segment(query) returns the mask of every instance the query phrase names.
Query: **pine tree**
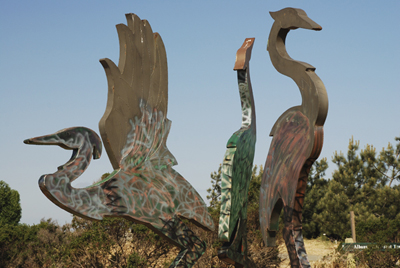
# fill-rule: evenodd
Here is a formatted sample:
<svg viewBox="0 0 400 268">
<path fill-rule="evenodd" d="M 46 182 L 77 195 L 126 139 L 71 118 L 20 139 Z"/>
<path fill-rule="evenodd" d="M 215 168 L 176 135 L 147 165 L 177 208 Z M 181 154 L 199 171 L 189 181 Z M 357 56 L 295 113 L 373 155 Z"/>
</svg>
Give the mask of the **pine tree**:
<svg viewBox="0 0 400 268">
<path fill-rule="evenodd" d="M 395 139 L 397 142 L 396 148 L 395 148 L 389 143 L 387 149 L 383 148 L 380 154 L 379 158 L 380 162 L 384 167 L 383 167 L 385 171 L 382 175 L 385 179 L 389 180 L 389 187 L 391 187 L 393 181 L 397 181 L 400 182 L 400 137 L 396 137 Z"/>
<path fill-rule="evenodd" d="M 317 213 L 313 214 L 312 219 L 320 230 L 330 236 L 342 239 L 350 235 L 350 226 L 349 215 L 350 211 L 354 211 L 356 218 L 356 222 L 375 222 L 385 218 L 390 226 L 392 220 L 400 220 L 400 191 L 398 186 L 391 187 L 393 181 L 399 180 L 400 169 L 399 160 L 400 143 L 396 145 L 396 149 L 389 143 L 387 149 L 383 148 L 379 155 L 376 153 L 376 149 L 372 146 L 368 145 L 358 153 L 359 143 L 352 138 L 349 143 L 347 155 L 335 153 L 332 160 L 337 165 L 337 169 L 332 173 L 332 179 L 326 184 L 326 192 L 320 199 L 316 206 Z M 314 230 L 311 223 L 310 231 Z M 400 140 L 396 137 L 396 141 Z"/>
<path fill-rule="evenodd" d="M 212 187 L 206 190 L 210 194 L 206 196 L 210 203 L 209 209 L 212 214 L 217 213 L 219 218 L 219 213 L 221 201 L 221 183 L 222 169 L 222 165 L 220 165 L 217 172 L 214 171 L 210 176 L 211 176 L 211 183 Z"/>
<path fill-rule="evenodd" d="M 325 179 L 325 172 L 328 167 L 327 159 L 325 158 L 315 162 L 311 168 L 307 182 L 307 185 L 305 198 L 302 217 L 303 235 L 307 238 L 314 238 L 320 236 L 321 231 L 316 221 L 312 218 L 316 215 L 320 214 L 322 210 L 317 208 L 317 205 L 322 197 L 325 195 L 327 188 L 328 180 Z"/>
<path fill-rule="evenodd" d="M 343 238 L 350 229 L 349 218 L 349 203 L 350 205 L 349 199 L 345 193 L 345 187 L 335 180 L 331 180 L 329 183 L 325 195 L 318 201 L 316 209 L 321 212 L 313 215 L 312 219 L 316 222 L 319 229 L 321 233 L 325 233 L 329 237 L 337 239 Z"/>
</svg>

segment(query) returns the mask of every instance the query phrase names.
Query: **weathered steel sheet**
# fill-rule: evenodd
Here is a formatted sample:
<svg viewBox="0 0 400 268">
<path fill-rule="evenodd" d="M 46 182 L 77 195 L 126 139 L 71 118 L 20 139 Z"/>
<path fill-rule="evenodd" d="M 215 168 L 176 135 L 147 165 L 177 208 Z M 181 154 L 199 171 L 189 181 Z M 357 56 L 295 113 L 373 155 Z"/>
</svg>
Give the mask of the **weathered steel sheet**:
<svg viewBox="0 0 400 268">
<path fill-rule="evenodd" d="M 43 175 L 39 181 L 40 188 L 47 197 L 58 206 L 76 215 L 93 220 L 100 220 L 107 216 L 119 216 L 145 225 L 182 249 L 170 267 L 192 267 L 205 251 L 206 246 L 180 219 L 187 219 L 208 230 L 214 230 L 214 223 L 201 196 L 181 175 L 172 168 L 177 162 L 166 146 L 167 139 L 171 123 L 166 117 L 168 100 L 167 61 L 164 45 L 160 35 L 153 32 L 148 22 L 133 14 L 126 14 L 128 25 L 121 24 L 117 25 L 120 44 L 120 57 L 118 67 L 109 59 L 100 60 L 105 70 L 108 81 L 108 98 L 106 110 L 99 124 L 100 131 L 104 145 L 114 170 L 106 179 L 86 188 L 73 188 L 70 183 L 79 177 L 89 165 L 91 157 L 100 157 L 102 147 L 100 139 L 95 132 L 87 128 L 79 127 L 68 128 L 53 134 L 25 140 L 26 144 L 58 145 L 65 149 L 73 149 L 72 158 L 52 174 Z"/>
<path fill-rule="evenodd" d="M 322 148 L 323 140 L 323 126 L 328 112 L 328 100 L 326 90 L 321 80 L 315 73 L 315 68 L 309 64 L 294 60 L 288 55 L 285 45 L 285 39 L 290 30 L 300 28 L 316 30 L 322 30 L 321 26 L 312 21 L 302 9 L 286 8 L 279 11 L 270 13 L 275 21 L 271 29 L 268 42 L 268 49 L 271 61 L 277 71 L 293 79 L 299 88 L 302 98 L 302 104 L 289 109 L 280 116 L 274 125 L 270 134 L 273 137 L 267 158 L 261 184 L 260 199 L 260 220 L 262 233 L 267 246 L 275 246 L 275 234 L 278 229 L 280 211 L 284 208 L 284 225 L 283 236 L 287 247 L 292 267 L 310 267 L 303 242 L 301 218 L 307 180 L 311 166 L 318 157 Z"/>
</svg>

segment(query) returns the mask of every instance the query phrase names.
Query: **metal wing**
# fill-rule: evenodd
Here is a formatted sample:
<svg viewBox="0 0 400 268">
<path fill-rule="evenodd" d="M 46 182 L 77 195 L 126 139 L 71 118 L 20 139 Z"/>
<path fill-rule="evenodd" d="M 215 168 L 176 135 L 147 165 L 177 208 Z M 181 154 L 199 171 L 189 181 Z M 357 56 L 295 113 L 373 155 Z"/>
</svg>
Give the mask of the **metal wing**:
<svg viewBox="0 0 400 268">
<path fill-rule="evenodd" d="M 101 59 L 100 61 L 105 70 L 108 82 L 108 98 L 105 112 L 99 123 L 99 127 L 104 146 L 114 169 L 120 168 L 119 167 L 122 156 L 122 151 L 127 141 L 127 135 L 131 131 L 134 120 L 142 119 L 143 111 L 154 111 L 161 112 L 162 116 L 166 118 L 168 98 L 168 77 L 166 53 L 164 45 L 160 35 L 152 31 L 150 24 L 145 20 L 141 20 L 136 14 L 126 14 L 128 25 L 120 24 L 116 26 L 119 35 L 120 51 L 120 55 L 118 67 L 109 59 Z M 165 139 L 160 143 L 165 145 Z"/>
</svg>

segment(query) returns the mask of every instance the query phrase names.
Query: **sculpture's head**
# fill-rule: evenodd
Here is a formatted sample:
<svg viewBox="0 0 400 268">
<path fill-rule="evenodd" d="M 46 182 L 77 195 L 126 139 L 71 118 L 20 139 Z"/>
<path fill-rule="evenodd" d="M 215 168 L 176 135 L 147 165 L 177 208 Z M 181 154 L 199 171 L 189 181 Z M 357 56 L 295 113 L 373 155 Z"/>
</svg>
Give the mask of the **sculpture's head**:
<svg viewBox="0 0 400 268">
<path fill-rule="evenodd" d="M 93 158 L 96 159 L 100 158 L 102 150 L 102 145 L 101 140 L 97 134 L 92 130 L 88 128 L 82 127 L 71 127 L 59 131 L 53 134 L 41 136 L 29 139 L 24 140 L 24 144 L 47 145 L 57 145 L 65 149 L 72 150 L 78 150 L 86 143 L 84 142 L 89 142 L 91 147 L 93 148 Z"/>
<path fill-rule="evenodd" d="M 301 28 L 315 30 L 322 30 L 322 27 L 318 24 L 309 18 L 305 12 L 304 10 L 293 8 L 287 8 L 274 12 L 270 12 L 270 14 L 275 21 L 276 23 L 280 23 L 281 28 L 286 29 L 294 29 Z"/>
</svg>

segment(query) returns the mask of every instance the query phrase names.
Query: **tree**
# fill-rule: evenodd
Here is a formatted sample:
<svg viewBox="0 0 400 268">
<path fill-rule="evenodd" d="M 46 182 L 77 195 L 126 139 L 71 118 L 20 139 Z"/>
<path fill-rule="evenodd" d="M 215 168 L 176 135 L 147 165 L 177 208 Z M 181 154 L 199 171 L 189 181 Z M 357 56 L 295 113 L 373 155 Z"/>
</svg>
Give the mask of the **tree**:
<svg viewBox="0 0 400 268">
<path fill-rule="evenodd" d="M 400 219 L 400 192 L 397 186 L 391 187 L 393 181 L 398 180 L 400 171 L 399 158 L 400 142 L 396 145 L 396 151 L 390 143 L 387 148 L 383 148 L 378 156 L 375 149 L 372 145 L 368 145 L 358 153 L 359 143 L 352 138 L 349 143 L 347 155 L 335 153 L 332 160 L 336 164 L 337 168 L 332 175 L 332 179 L 326 184 L 326 191 L 315 207 L 319 212 L 311 217 L 317 224 L 321 231 L 332 237 L 342 239 L 350 236 L 350 224 L 349 215 L 350 211 L 354 211 L 356 218 L 356 227 L 358 222 L 368 223 L 373 224 L 384 219 L 388 219 L 387 226 L 394 226 L 390 221 L 395 221 Z M 399 236 L 399 233 L 387 237 L 387 240 L 392 240 Z M 360 239 L 366 241 L 374 237 L 370 235 Z M 397 137 L 395 141 L 400 141 Z"/>
<path fill-rule="evenodd" d="M 325 195 L 321 198 L 317 204 L 316 209 L 321 212 L 318 214 L 314 214 L 312 218 L 316 223 L 321 233 L 324 233 L 328 236 L 333 238 L 338 239 L 346 237 L 350 227 L 349 214 L 349 199 L 345 193 L 345 187 L 336 181 L 333 180 L 329 182 Z"/>
<path fill-rule="evenodd" d="M 309 174 L 307 182 L 306 193 L 304 203 L 302 217 L 303 235 L 307 238 L 314 238 L 320 236 L 321 232 L 318 224 L 313 218 L 322 213 L 322 210 L 317 207 L 321 199 L 325 195 L 327 188 L 328 180 L 323 177 L 325 177 L 325 173 L 328 167 L 327 159 L 325 157 L 319 161 L 314 162 Z"/>
<path fill-rule="evenodd" d="M 211 176 L 211 183 L 212 187 L 206 190 L 210 194 L 206 196 L 209 201 L 210 204 L 209 209 L 210 213 L 215 217 L 217 213 L 219 218 L 219 214 L 221 202 L 221 183 L 222 169 L 222 165 L 220 165 L 217 172 L 214 171 L 210 176 Z"/>
<path fill-rule="evenodd" d="M 380 162 L 383 166 L 385 173 L 382 173 L 382 176 L 389 180 L 389 187 L 391 187 L 392 183 L 392 182 L 396 180 L 400 182 L 400 137 L 396 137 L 394 140 L 398 142 L 395 149 L 389 142 L 387 149 L 383 148 L 381 152 L 379 158 Z M 379 168 L 376 169 L 380 170 Z"/>
<path fill-rule="evenodd" d="M 20 197 L 18 191 L 11 189 L 7 183 L 1 180 L 0 181 L 0 226 L 7 224 L 16 225 L 20 222 L 21 214 Z"/>
<path fill-rule="evenodd" d="M 0 226 L 0 267 L 54 267 L 52 264 L 61 262 L 64 256 L 63 251 L 67 242 L 68 238 L 64 230 L 55 222 L 50 219 L 46 220 L 43 220 L 38 224 L 31 226 L 24 224 Z"/>
</svg>

